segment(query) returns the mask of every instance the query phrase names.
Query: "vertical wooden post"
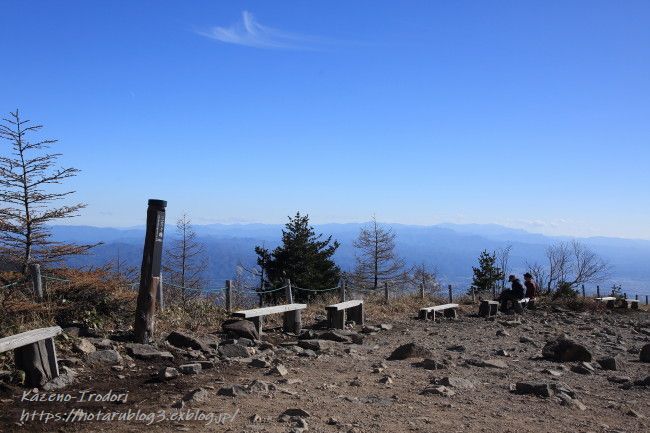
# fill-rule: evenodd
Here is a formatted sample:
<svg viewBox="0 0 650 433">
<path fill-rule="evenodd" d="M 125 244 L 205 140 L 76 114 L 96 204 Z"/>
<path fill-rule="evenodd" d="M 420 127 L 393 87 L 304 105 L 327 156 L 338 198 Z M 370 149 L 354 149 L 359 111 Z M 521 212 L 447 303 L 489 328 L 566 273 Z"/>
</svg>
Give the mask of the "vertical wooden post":
<svg viewBox="0 0 650 433">
<path fill-rule="evenodd" d="M 451 284 L 448 285 L 449 301 L 451 303 L 453 303 L 452 286 Z"/>
<path fill-rule="evenodd" d="M 134 328 L 134 338 L 136 342 L 145 344 L 149 342 L 153 328 L 153 312 L 150 307 L 155 304 L 161 271 L 161 261 L 164 233 L 166 201 L 162 200 L 150 199 L 148 202 L 146 232 L 143 253 L 139 291 L 138 295 Z"/>
<path fill-rule="evenodd" d="M 639 296 L 637 295 L 639 294 L 635 294 L 635 300 L 639 301 L 638 300 Z"/>
<path fill-rule="evenodd" d="M 159 282 L 157 292 L 157 305 L 160 311 L 164 311 L 164 303 L 163 286 L 163 282 L 162 273 L 159 278 Z"/>
<path fill-rule="evenodd" d="M 339 294 L 340 302 L 345 302 L 346 300 L 346 281 L 343 279 L 341 279 L 340 284 L 339 290 Z"/>
<path fill-rule="evenodd" d="M 600 288 L 598 284 L 596 288 L 597 297 L 601 297 L 600 292 Z"/>
<path fill-rule="evenodd" d="M 645 300 L 645 304 L 648 305 L 649 303 L 649 297 L 650 296 L 646 295 Z"/>
<path fill-rule="evenodd" d="M 40 302 L 43 298 L 42 280 L 41 275 L 40 264 L 36 263 L 30 263 L 30 271 L 32 280 L 34 295 Z"/>
<path fill-rule="evenodd" d="M 424 299 L 425 297 L 425 288 L 423 283 L 420 283 L 420 295 L 421 299 Z"/>
<path fill-rule="evenodd" d="M 628 299 L 627 294 L 628 293 L 624 293 L 624 299 Z"/>
<path fill-rule="evenodd" d="M 472 285 L 471 290 L 472 303 L 475 303 L 476 302 L 475 295 L 475 289 Z"/>
<path fill-rule="evenodd" d="M 137 312 L 134 327 L 134 337 L 136 342 L 144 344 L 148 344 L 152 340 L 154 331 L 155 319 L 154 321 L 155 314 L 157 291 L 159 283 L 159 277 L 152 277 L 149 287 L 148 292 L 139 292 L 137 304 Z"/>
<path fill-rule="evenodd" d="M 385 281 L 384 283 L 384 287 L 385 303 L 388 304 L 389 304 L 389 290 L 388 281 Z"/>
<path fill-rule="evenodd" d="M 232 311 L 232 284 L 231 280 L 226 280 L 225 283 L 225 301 L 226 311 L 229 313 L 233 312 Z"/>
<path fill-rule="evenodd" d="M 581 287 L 582 293 L 582 297 L 584 298 L 586 297 L 584 284 L 582 284 Z"/>
<path fill-rule="evenodd" d="M 289 304 L 293 303 L 293 299 L 291 283 L 290 279 L 287 279 L 286 282 L 286 287 L 285 292 L 286 298 L 286 302 Z"/>
</svg>

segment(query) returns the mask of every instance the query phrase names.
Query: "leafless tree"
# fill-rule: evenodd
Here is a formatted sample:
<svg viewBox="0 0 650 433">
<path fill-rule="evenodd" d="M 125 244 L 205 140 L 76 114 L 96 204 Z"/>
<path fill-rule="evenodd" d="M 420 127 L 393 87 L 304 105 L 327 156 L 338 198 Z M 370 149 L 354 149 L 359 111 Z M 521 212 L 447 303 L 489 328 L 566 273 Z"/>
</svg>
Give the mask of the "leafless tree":
<svg viewBox="0 0 650 433">
<path fill-rule="evenodd" d="M 410 282 L 416 287 L 414 288 L 424 287 L 425 292 L 434 294 L 440 291 L 440 285 L 437 276 L 437 271 L 429 267 L 426 264 L 422 263 L 414 267 L 410 276 L 409 277 Z"/>
<path fill-rule="evenodd" d="M 172 239 L 171 246 L 167 249 L 164 270 L 168 273 L 171 284 L 180 286 L 181 296 L 184 302 L 189 295 L 199 295 L 194 290 L 192 294 L 187 293 L 186 288 L 195 289 L 199 289 L 202 287 L 204 275 L 208 265 L 203 244 L 197 241 L 197 236 L 194 230 L 190 218 L 184 213 L 177 221 L 176 226 L 176 237 Z"/>
<path fill-rule="evenodd" d="M 608 276 L 610 269 L 609 264 L 579 241 L 575 240 L 568 243 L 562 242 L 548 247 L 546 253 L 548 263 L 547 268 L 537 264 L 527 266 L 540 287 L 545 287 L 549 290 L 558 287 L 562 284 L 566 284 L 570 288 L 574 288 L 584 284 L 601 281 Z"/>
<path fill-rule="evenodd" d="M 32 125 L 29 120 L 22 120 L 17 109 L 0 123 L 0 136 L 9 146 L 9 152 L 5 155 L 0 156 L 0 255 L 18 264 L 22 272 L 26 272 L 29 262 L 56 263 L 71 255 L 83 254 L 95 245 L 77 245 L 52 240 L 48 226 L 54 221 L 73 217 L 87 205 L 81 203 L 57 206 L 54 204 L 72 195 L 74 191 L 57 192 L 54 186 L 77 175 L 79 170 L 75 168 L 57 168 L 56 163 L 61 154 L 46 152 L 57 141 L 50 139 L 37 139 L 32 142 L 31 137 L 42 129 L 42 125 Z"/>
<path fill-rule="evenodd" d="M 506 279 L 510 272 L 509 269 L 509 265 L 510 253 L 512 249 L 512 245 L 510 244 L 502 248 L 497 249 L 495 252 L 498 267 L 502 270 L 503 274 L 503 278 L 501 280 L 500 288 L 502 292 L 506 284 Z"/>
<path fill-rule="evenodd" d="M 361 228 L 358 238 L 354 242 L 354 247 L 358 249 L 359 253 L 356 258 L 355 278 L 362 284 L 371 284 L 373 289 L 377 289 L 381 282 L 392 280 L 402 280 L 404 276 L 404 261 L 395 253 L 395 233 L 389 228 L 384 228 L 378 224 L 374 215 L 372 220 L 368 226 Z"/>
</svg>

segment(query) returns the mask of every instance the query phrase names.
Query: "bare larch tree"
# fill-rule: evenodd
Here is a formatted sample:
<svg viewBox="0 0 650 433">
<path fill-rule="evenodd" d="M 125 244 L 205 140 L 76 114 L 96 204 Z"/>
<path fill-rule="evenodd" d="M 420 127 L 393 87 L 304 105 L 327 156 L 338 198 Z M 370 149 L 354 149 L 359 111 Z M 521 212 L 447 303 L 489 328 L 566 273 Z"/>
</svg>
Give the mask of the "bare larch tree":
<svg viewBox="0 0 650 433">
<path fill-rule="evenodd" d="M 82 203 L 57 206 L 54 204 L 71 195 L 74 191 L 57 192 L 53 186 L 77 175 L 79 170 L 75 168 L 57 168 L 56 163 L 61 154 L 46 152 L 57 141 L 50 139 L 38 139 L 31 142 L 31 137 L 42 129 L 42 125 L 32 125 L 29 120 L 22 120 L 17 109 L 0 123 L 0 137 L 8 144 L 9 152 L 0 154 L 0 253 L 5 259 L 14 263 L 25 273 L 30 262 L 47 263 L 60 262 L 64 257 L 84 253 L 95 245 L 77 245 L 52 240 L 49 225 L 55 221 L 76 216 L 86 205 Z"/>
<path fill-rule="evenodd" d="M 396 236 L 392 229 L 383 227 L 378 224 L 374 215 L 372 220 L 367 227 L 361 228 L 358 238 L 354 242 L 354 247 L 360 250 L 356 257 L 356 266 L 354 274 L 356 279 L 362 284 L 372 284 L 372 289 L 377 289 L 381 282 L 392 280 L 401 280 L 405 277 L 403 260 L 395 253 L 395 240 Z"/>
<path fill-rule="evenodd" d="M 187 293 L 185 288 L 199 289 L 202 284 L 205 272 L 208 266 L 204 245 L 197 241 L 197 236 L 194 230 L 190 219 L 187 214 L 183 214 L 176 222 L 176 236 L 171 242 L 171 246 L 167 249 L 164 270 L 169 273 L 172 284 L 180 286 L 182 300 L 186 300 L 189 294 Z"/>
</svg>

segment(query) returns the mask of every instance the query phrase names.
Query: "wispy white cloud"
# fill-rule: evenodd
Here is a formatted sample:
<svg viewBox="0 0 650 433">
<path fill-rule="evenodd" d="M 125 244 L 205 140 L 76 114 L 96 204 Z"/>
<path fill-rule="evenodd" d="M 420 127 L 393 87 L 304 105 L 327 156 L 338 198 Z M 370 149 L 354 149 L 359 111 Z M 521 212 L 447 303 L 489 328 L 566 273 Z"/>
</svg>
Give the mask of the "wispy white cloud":
<svg viewBox="0 0 650 433">
<path fill-rule="evenodd" d="M 314 49 L 328 41 L 316 37 L 287 32 L 260 24 L 251 13 L 247 11 L 243 11 L 241 20 L 228 27 L 223 27 L 219 26 L 213 27 L 206 31 L 197 31 L 197 33 L 208 38 L 224 43 L 239 45 L 264 49 L 292 49 L 296 50 Z"/>
</svg>

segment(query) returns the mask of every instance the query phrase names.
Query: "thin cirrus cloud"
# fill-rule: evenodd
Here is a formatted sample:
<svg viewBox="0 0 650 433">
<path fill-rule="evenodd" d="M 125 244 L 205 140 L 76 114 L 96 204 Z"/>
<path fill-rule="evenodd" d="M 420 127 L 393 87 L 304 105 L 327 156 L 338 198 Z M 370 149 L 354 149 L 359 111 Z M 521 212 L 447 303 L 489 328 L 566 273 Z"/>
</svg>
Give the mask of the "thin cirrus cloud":
<svg viewBox="0 0 650 433">
<path fill-rule="evenodd" d="M 247 11 L 243 11 L 241 20 L 228 27 L 223 27 L 219 26 L 213 27 L 206 31 L 197 31 L 197 33 L 205 37 L 224 43 L 264 49 L 282 49 L 305 50 L 317 49 L 328 43 L 328 41 L 316 37 L 287 32 L 260 24 L 251 13 Z"/>
</svg>

